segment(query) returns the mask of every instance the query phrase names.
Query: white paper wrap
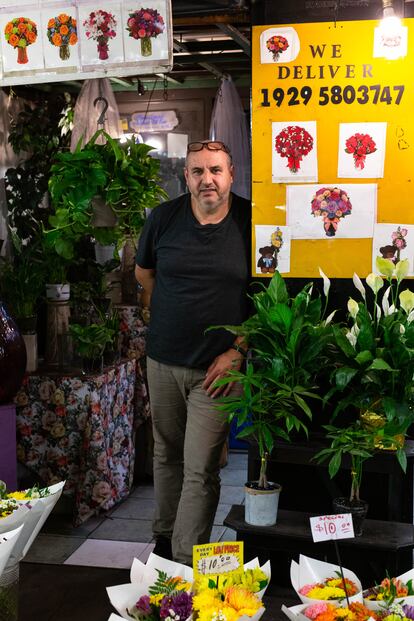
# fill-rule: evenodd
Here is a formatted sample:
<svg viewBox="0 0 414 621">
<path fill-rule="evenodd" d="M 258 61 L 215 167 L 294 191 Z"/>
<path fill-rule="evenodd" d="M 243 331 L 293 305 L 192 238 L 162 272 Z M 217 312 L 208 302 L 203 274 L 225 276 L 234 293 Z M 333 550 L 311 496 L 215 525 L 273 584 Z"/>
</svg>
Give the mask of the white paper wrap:
<svg viewBox="0 0 414 621">
<path fill-rule="evenodd" d="M 169 576 L 174 577 L 180 576 L 187 582 L 193 582 L 193 570 L 187 566 L 170 561 L 151 553 L 146 564 L 143 563 L 137 559 L 134 559 L 131 569 L 130 575 L 131 583 L 106 588 L 111 603 L 123 619 L 133 619 L 128 615 L 127 611 L 133 608 L 138 600 L 143 595 L 148 594 L 148 588 L 157 581 L 158 575 L 156 569 L 166 572 Z M 253 617 L 242 616 L 239 621 L 258 621 L 265 610 L 262 606 Z M 244 569 L 252 569 L 260 566 L 257 558 L 244 565 Z M 270 561 L 261 567 L 264 572 L 270 581 L 271 572 Z M 267 587 L 266 587 L 256 594 L 261 600 Z"/>
<path fill-rule="evenodd" d="M 47 497 L 26 500 L 16 501 L 27 510 L 22 520 L 23 528 L 16 545 L 13 549 L 9 561 L 9 565 L 19 562 L 25 557 L 37 535 L 48 517 L 60 496 L 66 481 L 63 481 L 48 487 L 50 493 Z"/>
<path fill-rule="evenodd" d="M 30 512 L 31 508 L 20 502 L 18 508 L 12 513 L 8 516 L 0 519 L 0 534 L 5 533 L 17 528 L 23 524 L 28 513 Z"/>
<path fill-rule="evenodd" d="M 384 602 L 381 600 L 371 600 L 364 598 L 363 601 L 367 608 L 374 611 L 381 610 L 379 609 L 384 608 Z M 410 579 L 414 581 L 414 569 L 411 569 L 401 575 L 397 576 L 397 579 L 406 584 Z M 400 604 L 414 605 L 414 595 L 399 598 L 395 598 L 393 603 Z"/>
<path fill-rule="evenodd" d="M 308 584 L 312 584 L 323 581 L 328 578 L 340 577 L 340 569 L 338 565 L 328 563 L 300 555 L 299 560 L 299 564 L 292 560 L 290 572 L 292 585 L 302 602 L 309 605 L 321 601 L 325 602 L 328 600 L 319 600 L 307 597 L 299 593 L 300 588 Z M 344 577 L 349 579 L 355 583 L 358 588 L 358 592 L 349 598 L 350 602 L 358 602 L 363 603 L 362 586 L 360 581 L 355 573 L 343 567 Z M 329 603 L 334 603 L 336 600 L 329 600 Z"/>
<path fill-rule="evenodd" d="M 112 613 L 109 618 L 108 621 L 123 621 L 123 618 L 116 614 Z"/>
<path fill-rule="evenodd" d="M 5 532 L 0 535 L 0 576 L 1 576 L 10 556 L 14 546 L 15 546 L 23 528 L 23 524 L 17 528 L 13 530 Z"/>
</svg>

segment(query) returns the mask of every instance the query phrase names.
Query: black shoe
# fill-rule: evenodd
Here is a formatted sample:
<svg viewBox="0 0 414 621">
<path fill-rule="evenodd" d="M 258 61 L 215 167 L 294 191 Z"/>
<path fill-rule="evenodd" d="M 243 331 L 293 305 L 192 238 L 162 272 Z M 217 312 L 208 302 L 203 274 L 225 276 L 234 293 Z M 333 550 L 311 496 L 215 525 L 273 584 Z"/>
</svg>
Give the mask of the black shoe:
<svg viewBox="0 0 414 621">
<path fill-rule="evenodd" d="M 154 548 L 153 553 L 167 560 L 173 560 L 172 551 L 172 546 L 171 539 L 165 536 L 159 535 L 156 539 L 155 547 Z"/>
</svg>

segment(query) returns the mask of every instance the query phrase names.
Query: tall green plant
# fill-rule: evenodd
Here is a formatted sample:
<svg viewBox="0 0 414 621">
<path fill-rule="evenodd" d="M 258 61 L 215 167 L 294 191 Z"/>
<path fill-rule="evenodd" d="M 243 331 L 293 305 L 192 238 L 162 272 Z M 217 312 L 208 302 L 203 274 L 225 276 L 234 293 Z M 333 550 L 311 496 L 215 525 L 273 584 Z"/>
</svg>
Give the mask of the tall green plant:
<svg viewBox="0 0 414 621">
<path fill-rule="evenodd" d="M 276 271 L 267 289 L 251 296 L 257 312 L 240 326 L 223 326 L 235 335 L 242 336 L 250 348 L 245 370 L 229 372 L 228 376 L 217 381 L 218 387 L 234 382 L 241 383 L 241 395 L 224 397 L 219 400 L 218 409 L 227 414 L 229 421 L 236 420 L 238 426 L 246 425 L 237 437 L 253 437 L 258 444 L 261 463 L 259 487 L 265 488 L 267 484 L 266 472 L 268 458 L 278 437 L 288 440 L 292 431 L 301 431 L 307 434 L 312 414 L 309 400 L 320 399 L 317 393 L 316 377 L 317 371 L 326 364 L 324 351 L 330 320 L 324 321 L 320 296 L 312 299 L 312 283 L 308 284 L 293 298 L 289 298 L 283 278 Z"/>
</svg>

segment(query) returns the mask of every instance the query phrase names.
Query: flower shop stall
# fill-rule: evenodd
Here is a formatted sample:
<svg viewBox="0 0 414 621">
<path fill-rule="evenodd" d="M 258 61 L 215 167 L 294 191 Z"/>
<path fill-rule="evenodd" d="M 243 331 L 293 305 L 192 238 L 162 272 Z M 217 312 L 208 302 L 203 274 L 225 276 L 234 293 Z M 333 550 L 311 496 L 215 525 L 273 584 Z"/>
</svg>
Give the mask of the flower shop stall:
<svg viewBox="0 0 414 621">
<path fill-rule="evenodd" d="M 134 422 L 135 360 L 124 360 L 95 374 L 87 375 L 32 374 L 27 377 L 15 399 L 17 411 L 18 458 L 37 474 L 46 485 L 65 479 L 66 483 L 64 494 L 74 500 L 74 523 L 79 525 L 100 510 L 107 510 L 128 495 L 132 485 L 134 461 Z"/>
</svg>

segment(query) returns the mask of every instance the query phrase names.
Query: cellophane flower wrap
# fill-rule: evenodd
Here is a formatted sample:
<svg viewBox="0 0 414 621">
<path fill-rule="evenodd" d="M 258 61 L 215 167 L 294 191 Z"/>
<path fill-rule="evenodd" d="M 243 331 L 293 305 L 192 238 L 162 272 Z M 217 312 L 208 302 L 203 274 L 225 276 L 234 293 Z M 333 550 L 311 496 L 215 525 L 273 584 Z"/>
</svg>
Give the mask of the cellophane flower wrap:
<svg viewBox="0 0 414 621">
<path fill-rule="evenodd" d="M 141 9 L 129 14 L 126 28 L 129 33 L 129 36 L 135 39 L 140 39 L 156 37 L 165 31 L 165 23 L 163 18 L 161 15 L 156 9 L 147 8 L 145 9 Z"/>
<path fill-rule="evenodd" d="M 364 169 L 366 157 L 377 150 L 375 141 L 373 139 L 369 134 L 356 133 L 346 140 L 346 145 L 345 152 L 353 155 L 355 168 Z"/>
<path fill-rule="evenodd" d="M 5 38 L 8 44 L 19 51 L 17 61 L 20 64 L 25 64 L 29 61 L 27 54 L 27 47 L 36 42 L 37 36 L 37 26 L 34 21 L 26 17 L 15 17 L 6 24 L 4 32 Z"/>
<path fill-rule="evenodd" d="M 23 525 L 21 533 L 10 555 L 9 564 L 20 562 L 26 555 L 40 530 L 54 507 L 62 492 L 65 483 L 64 481 L 45 488 L 35 487 L 21 491 L 9 492 L 5 491 L 5 486 L 1 486 L 2 492 L 3 500 L 11 500 L 17 504 L 17 509 L 6 518 L 0 520 L 0 532 L 2 532 L 4 525 L 13 528 Z"/>
<path fill-rule="evenodd" d="M 278 61 L 281 54 L 289 48 L 289 44 L 287 39 L 280 35 L 276 35 L 271 37 L 266 41 L 266 45 L 267 49 L 271 52 L 274 60 Z"/>
<path fill-rule="evenodd" d="M 98 44 L 97 48 L 100 60 L 105 60 L 109 57 L 108 53 L 109 49 L 108 43 L 110 39 L 115 37 L 116 35 L 117 20 L 113 14 L 107 11 L 99 9 L 90 13 L 89 17 L 82 23 L 85 28 L 85 34 L 88 39 L 96 40 Z"/>
<path fill-rule="evenodd" d="M 288 126 L 281 131 L 275 138 L 275 151 L 283 158 L 287 158 L 287 166 L 292 173 L 296 173 L 300 168 L 300 163 L 304 157 L 313 149 L 313 139 L 309 132 L 304 128 L 297 125 Z"/>
<path fill-rule="evenodd" d="M 270 563 L 260 568 L 256 559 L 237 574 L 203 577 L 194 582 L 192 570 L 187 567 L 151 554 L 146 565 L 135 559 L 131 569 L 131 583 L 107 588 L 110 601 L 122 618 L 138 621 L 183 621 L 190 617 L 204 621 L 233 621 L 237 619 L 258 621 L 264 610 L 260 600 L 270 580 Z"/>
<path fill-rule="evenodd" d="M 299 564 L 294 561 L 291 564 L 291 577 L 292 585 L 302 602 L 306 604 L 316 603 L 316 601 L 325 602 L 343 602 L 345 598 L 345 590 L 339 566 L 300 555 Z M 362 585 L 355 573 L 343 567 L 343 574 L 349 601 L 363 603 L 362 590 Z"/>
<path fill-rule="evenodd" d="M 62 13 L 57 16 L 49 19 L 47 27 L 47 36 L 50 43 L 59 48 L 59 52 L 61 60 L 67 60 L 70 56 L 70 51 L 69 46 L 72 46 L 76 44 L 78 40 L 77 31 L 77 24 L 75 18 L 65 13 Z"/>
<path fill-rule="evenodd" d="M 326 236 L 331 237 L 335 236 L 340 220 L 352 213 L 352 205 L 348 195 L 345 191 L 337 187 L 324 187 L 317 190 L 312 199 L 311 206 L 311 212 L 314 217 L 321 217 L 323 220 L 323 224 Z"/>
<path fill-rule="evenodd" d="M 414 606 L 414 568 L 397 577 L 385 577 L 380 583 L 369 588 L 363 591 L 364 603 L 369 609 L 377 611 L 382 610 L 391 604 L 404 604 Z"/>
</svg>

